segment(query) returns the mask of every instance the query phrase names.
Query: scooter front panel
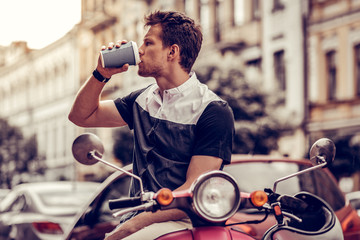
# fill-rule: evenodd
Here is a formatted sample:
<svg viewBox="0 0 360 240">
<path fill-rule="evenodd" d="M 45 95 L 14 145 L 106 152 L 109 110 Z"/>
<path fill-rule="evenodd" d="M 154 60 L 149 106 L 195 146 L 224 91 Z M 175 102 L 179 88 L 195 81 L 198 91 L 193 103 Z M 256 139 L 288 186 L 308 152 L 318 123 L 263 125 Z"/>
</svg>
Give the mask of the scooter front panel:
<svg viewBox="0 0 360 240">
<path fill-rule="evenodd" d="M 192 240 L 194 239 L 191 230 L 181 230 L 179 231 L 168 233 L 157 238 L 155 239 L 158 240 Z"/>
<path fill-rule="evenodd" d="M 223 227 L 214 226 L 212 227 L 200 227 L 189 230 L 183 230 L 166 234 L 156 239 L 157 240 L 254 240 L 254 238 L 244 233 L 237 231 L 231 230 L 227 228 Z"/>
<path fill-rule="evenodd" d="M 228 229 L 223 227 L 218 227 L 215 226 L 211 227 L 200 227 L 192 229 L 193 235 L 195 240 L 206 240 L 225 239 L 231 239 L 231 236 Z"/>
</svg>

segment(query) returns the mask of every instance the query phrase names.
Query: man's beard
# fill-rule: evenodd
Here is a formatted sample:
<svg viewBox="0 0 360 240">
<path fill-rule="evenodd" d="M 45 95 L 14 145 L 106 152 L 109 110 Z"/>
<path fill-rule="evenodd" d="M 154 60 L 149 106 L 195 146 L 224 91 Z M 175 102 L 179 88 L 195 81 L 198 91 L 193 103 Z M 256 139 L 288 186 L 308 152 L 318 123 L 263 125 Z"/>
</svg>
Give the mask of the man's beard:
<svg viewBox="0 0 360 240">
<path fill-rule="evenodd" d="M 149 77 L 150 76 L 149 72 L 145 71 L 147 70 L 141 69 L 139 67 L 138 71 L 138 75 L 144 77 Z"/>
<path fill-rule="evenodd" d="M 161 69 L 155 66 L 150 69 L 146 69 L 144 65 L 141 68 L 139 65 L 138 71 L 138 75 L 144 77 L 155 77 L 155 79 L 158 75 L 159 77 L 159 73 L 161 72 Z"/>
</svg>

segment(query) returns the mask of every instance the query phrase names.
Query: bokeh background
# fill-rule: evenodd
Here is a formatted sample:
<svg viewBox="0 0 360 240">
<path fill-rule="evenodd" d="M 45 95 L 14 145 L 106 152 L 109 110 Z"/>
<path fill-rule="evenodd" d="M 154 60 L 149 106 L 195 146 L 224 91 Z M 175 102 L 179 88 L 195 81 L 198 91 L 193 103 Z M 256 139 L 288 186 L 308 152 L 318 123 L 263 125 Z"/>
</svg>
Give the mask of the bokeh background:
<svg viewBox="0 0 360 240">
<path fill-rule="evenodd" d="M 306 158 L 310 146 L 318 138 L 327 137 L 333 140 L 337 147 L 336 162 L 330 167 L 344 192 L 359 190 L 360 148 L 360 0 L 111 0 L 27 1 L 0 1 L 1 28 L 0 45 L 0 186 L 6 189 L 23 182 L 60 180 L 87 180 L 100 181 L 109 175 L 109 168 L 99 165 L 81 167 L 72 159 L 71 146 L 76 136 L 84 132 L 93 132 L 103 140 L 106 150 L 106 158 L 120 165 L 130 163 L 132 153 L 132 133 L 128 128 L 114 129 L 85 129 L 77 127 L 68 121 L 67 116 L 77 91 L 94 69 L 101 46 L 113 41 L 125 39 L 136 41 L 140 46 L 146 30 L 143 26 L 144 15 L 157 9 L 182 11 L 196 20 L 203 27 L 204 43 L 194 69 L 200 80 L 230 103 L 236 120 L 236 135 L 234 141 L 234 153 L 275 155 L 293 158 Z M 126 73 L 113 77 L 102 94 L 102 99 L 114 99 L 155 81 L 137 76 L 137 68 L 133 67 Z"/>
</svg>

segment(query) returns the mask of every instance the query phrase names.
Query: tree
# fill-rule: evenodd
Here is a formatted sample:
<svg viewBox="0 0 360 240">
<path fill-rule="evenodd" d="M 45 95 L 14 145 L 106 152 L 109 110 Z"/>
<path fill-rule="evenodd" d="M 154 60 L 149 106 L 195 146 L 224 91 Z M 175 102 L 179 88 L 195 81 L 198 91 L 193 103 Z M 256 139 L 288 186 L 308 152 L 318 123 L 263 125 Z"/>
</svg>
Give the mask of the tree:
<svg viewBox="0 0 360 240">
<path fill-rule="evenodd" d="M 124 166 L 129 164 L 132 163 L 133 150 L 134 146 L 133 136 L 133 132 L 131 131 L 126 127 L 122 127 L 115 130 L 113 136 L 114 143 L 113 148 L 113 153 L 116 158 L 120 161 L 121 161 Z"/>
<path fill-rule="evenodd" d="M 207 84 L 215 93 L 228 102 L 233 111 L 235 120 L 235 135 L 234 140 L 233 153 L 250 154 L 268 154 L 273 150 L 278 149 L 277 141 L 283 133 L 292 131 L 293 125 L 284 120 L 290 117 L 283 115 L 288 115 L 281 106 L 283 105 L 284 99 L 280 94 L 272 94 L 264 91 L 258 83 L 250 83 L 245 80 L 244 76 L 240 70 L 235 68 L 220 68 L 214 65 L 210 65 L 201 68 L 196 71 L 198 79 Z"/>
<path fill-rule="evenodd" d="M 21 182 L 21 175 L 30 171 L 32 165 L 38 161 L 38 157 L 36 137 L 34 136 L 26 139 L 19 128 L 9 125 L 7 121 L 3 119 L 0 119 L 0 165 L 1 163 L 0 172 L 0 183 L 3 187 L 12 188 L 13 185 Z"/>
<path fill-rule="evenodd" d="M 329 168 L 336 178 L 338 181 L 343 177 L 348 177 L 352 175 L 360 170 L 360 144 L 356 136 L 352 135 L 339 136 L 335 135 L 331 136 L 331 133 L 328 137 L 334 141 L 336 148 L 336 153 L 335 160 L 329 167 Z"/>
</svg>

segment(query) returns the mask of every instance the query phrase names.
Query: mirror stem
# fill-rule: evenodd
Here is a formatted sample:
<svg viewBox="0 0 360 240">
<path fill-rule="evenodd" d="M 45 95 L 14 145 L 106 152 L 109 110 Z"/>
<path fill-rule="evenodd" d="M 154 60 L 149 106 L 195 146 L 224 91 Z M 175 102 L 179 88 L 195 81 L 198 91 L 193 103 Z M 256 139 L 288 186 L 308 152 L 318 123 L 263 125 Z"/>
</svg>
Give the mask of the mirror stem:
<svg viewBox="0 0 360 240">
<path fill-rule="evenodd" d="M 273 188 L 273 192 L 276 192 L 277 185 L 278 183 L 288 179 L 305 173 L 308 172 L 324 167 L 324 166 L 328 163 L 324 162 L 320 164 L 303 170 L 299 172 L 297 172 L 293 174 L 289 175 L 279 179 L 276 181 L 275 182 Z"/>
<path fill-rule="evenodd" d="M 108 162 L 97 156 L 99 154 L 100 156 L 103 154 L 98 153 L 96 150 L 92 150 L 94 151 L 90 151 L 89 153 L 92 158 L 94 158 L 99 161 L 107 165 L 128 175 L 138 180 L 140 184 L 141 197 L 142 195 L 143 197 L 144 193 L 143 186 L 141 178 L 136 175 L 121 168 Z"/>
</svg>

